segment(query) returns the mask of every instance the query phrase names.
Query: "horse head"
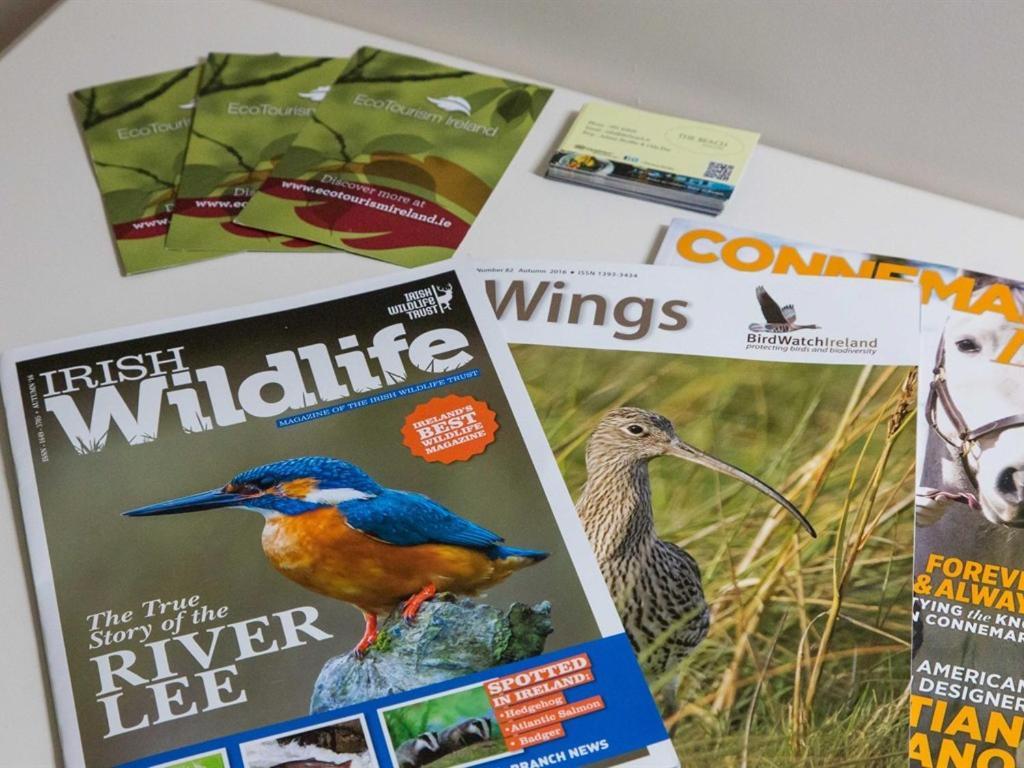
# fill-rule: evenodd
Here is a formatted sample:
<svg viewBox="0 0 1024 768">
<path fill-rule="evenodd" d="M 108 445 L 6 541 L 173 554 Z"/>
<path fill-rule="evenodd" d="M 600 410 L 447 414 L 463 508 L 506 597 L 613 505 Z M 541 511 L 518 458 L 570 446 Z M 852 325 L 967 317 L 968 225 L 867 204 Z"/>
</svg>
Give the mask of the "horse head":
<svg viewBox="0 0 1024 768">
<path fill-rule="evenodd" d="M 935 429 L 946 443 L 948 470 L 942 472 L 948 481 L 951 476 L 965 477 L 973 484 L 978 507 L 986 520 L 1006 526 L 1024 527 L 1024 374 L 1024 366 L 998 363 L 994 360 L 1007 345 L 1018 327 L 996 313 L 972 314 L 955 312 L 947 321 L 937 357 L 936 383 L 944 382 L 947 398 L 937 397 L 930 410 Z M 1013 422 L 1020 415 L 1020 423 Z"/>
</svg>

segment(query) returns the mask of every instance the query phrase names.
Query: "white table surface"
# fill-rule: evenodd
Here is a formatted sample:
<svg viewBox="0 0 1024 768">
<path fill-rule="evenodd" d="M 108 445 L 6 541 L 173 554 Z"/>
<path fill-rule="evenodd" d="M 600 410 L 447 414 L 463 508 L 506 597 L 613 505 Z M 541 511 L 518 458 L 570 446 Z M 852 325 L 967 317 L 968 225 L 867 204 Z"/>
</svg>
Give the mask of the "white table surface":
<svg viewBox="0 0 1024 768">
<path fill-rule="evenodd" d="M 209 50 L 345 56 L 362 44 L 378 45 L 461 66 L 467 62 L 271 6 L 245 0 L 148 2 L 71 0 L 60 7 L 0 59 L 0 244 L 0 350 L 44 340 L 288 294 L 395 269 L 387 264 L 340 253 L 280 254 L 247 253 L 129 278 L 121 277 L 95 183 L 69 104 L 67 95 L 76 88 L 178 67 L 202 58 Z M 806 241 L 960 265 L 1024 279 L 1024 221 L 761 145 L 720 222 Z M 632 262 L 648 261 L 677 209 L 544 180 L 540 172 L 575 111 L 589 98 L 584 94 L 558 88 L 464 242 L 463 251 L 479 259 L 585 259 Z M 0 419 L 0 575 L 0 612 L 4 650 L 0 657 L 0 767 L 59 765 L 9 448 Z M 912 104 L 905 115 L 878 115 L 879 120 L 910 119 Z M 623 67 L 623 76 L 641 76 Z"/>
</svg>

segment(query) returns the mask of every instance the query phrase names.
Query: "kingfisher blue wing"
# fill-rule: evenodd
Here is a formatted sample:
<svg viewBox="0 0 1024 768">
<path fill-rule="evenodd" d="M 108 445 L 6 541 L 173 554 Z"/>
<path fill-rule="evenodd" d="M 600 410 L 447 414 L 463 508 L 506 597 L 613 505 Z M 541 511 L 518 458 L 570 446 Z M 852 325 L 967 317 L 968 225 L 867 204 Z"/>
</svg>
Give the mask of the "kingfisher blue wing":
<svg viewBox="0 0 1024 768">
<path fill-rule="evenodd" d="M 487 550 L 503 541 L 502 537 L 472 522 L 459 517 L 427 497 L 416 493 L 387 489 L 378 495 L 369 499 L 346 502 L 339 505 L 350 526 L 381 541 L 400 546 L 411 546 L 430 543 L 445 544 Z"/>
</svg>

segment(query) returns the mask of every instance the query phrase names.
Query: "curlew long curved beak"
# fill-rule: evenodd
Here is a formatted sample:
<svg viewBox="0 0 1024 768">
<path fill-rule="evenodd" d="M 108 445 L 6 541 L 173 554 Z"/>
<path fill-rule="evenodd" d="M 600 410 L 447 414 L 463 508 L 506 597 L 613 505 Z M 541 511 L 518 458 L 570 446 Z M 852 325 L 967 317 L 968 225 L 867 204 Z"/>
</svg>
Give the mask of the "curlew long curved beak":
<svg viewBox="0 0 1024 768">
<path fill-rule="evenodd" d="M 248 497 L 242 494 L 227 492 L 222 489 L 218 488 L 133 509 L 122 513 L 125 516 L 149 516 L 173 514 L 235 506 L 241 506 Z"/>
<path fill-rule="evenodd" d="M 813 527 L 803 514 L 787 499 L 780 493 L 756 477 L 728 463 L 695 448 L 680 440 L 676 440 L 667 451 L 668 455 L 692 462 L 728 476 L 735 478 L 754 488 L 775 501 L 793 515 L 810 535 L 816 539 L 816 533 Z"/>
</svg>

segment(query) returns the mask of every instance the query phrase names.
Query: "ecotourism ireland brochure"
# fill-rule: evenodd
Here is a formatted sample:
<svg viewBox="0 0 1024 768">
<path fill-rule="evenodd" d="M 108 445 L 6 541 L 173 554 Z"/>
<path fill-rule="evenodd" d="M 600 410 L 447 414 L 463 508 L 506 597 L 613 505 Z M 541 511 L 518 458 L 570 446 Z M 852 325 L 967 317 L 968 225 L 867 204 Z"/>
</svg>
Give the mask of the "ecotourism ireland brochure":
<svg viewBox="0 0 1024 768">
<path fill-rule="evenodd" d="M 1024 762 L 1024 674 L 1024 560 L 1021 534 L 1024 514 L 1024 283 L 942 265 L 811 245 L 769 235 L 678 220 L 671 225 L 657 257 L 659 263 L 685 265 L 693 275 L 741 271 L 755 279 L 778 274 L 790 275 L 810 286 L 849 285 L 866 281 L 911 283 L 917 286 L 921 305 L 920 384 L 918 401 L 913 643 L 909 757 L 912 768 L 940 766 L 1012 766 Z M 862 318 L 861 307 L 846 300 L 851 312 Z M 815 280 L 808 277 L 865 278 L 861 280 Z"/>
<path fill-rule="evenodd" d="M 173 205 L 178 176 L 187 141 L 194 100 L 200 74 L 200 66 L 189 66 L 177 70 L 79 89 L 71 95 L 71 103 L 85 142 L 124 272 L 128 275 L 208 258 L 218 254 L 171 251 L 164 244 Z"/>
<path fill-rule="evenodd" d="M 674 752 L 477 275 L 448 263 L 295 297 L 39 345 L 4 354 L 0 374 L 65 764 L 237 768 L 324 764 L 371 768 L 477 764 L 508 768 L 536 760 L 567 765 L 677 766 Z"/>
<path fill-rule="evenodd" d="M 886 282 L 810 283 L 792 277 L 687 271 L 666 267 L 589 262 L 480 262 L 476 263 L 627 631 L 674 740 L 681 764 L 690 768 L 792 768 L 840 764 L 905 766 L 910 645 L 915 391 L 918 307 L 912 287 Z"/>
<path fill-rule="evenodd" d="M 198 90 L 192 124 L 167 239 L 167 248 L 194 251 L 289 251 L 304 249 L 328 250 L 316 243 L 241 226 L 232 221 L 288 148 L 303 125 L 309 120 L 348 60 L 341 58 L 285 56 L 273 54 L 210 53 L 206 60 Z"/>
<path fill-rule="evenodd" d="M 238 224 L 297 237 L 405 266 L 416 266 L 452 256 L 551 95 L 549 88 L 480 74 L 374 48 L 360 48 L 354 55 L 267 179 L 234 220 Z"/>
<path fill-rule="evenodd" d="M 556 153 L 551 158 L 546 173 L 549 178 L 580 184 L 612 192 L 677 206 L 712 215 L 720 213 L 732 195 L 760 137 L 757 133 L 670 116 L 603 102 L 591 102 L 583 106 Z"/>
</svg>

